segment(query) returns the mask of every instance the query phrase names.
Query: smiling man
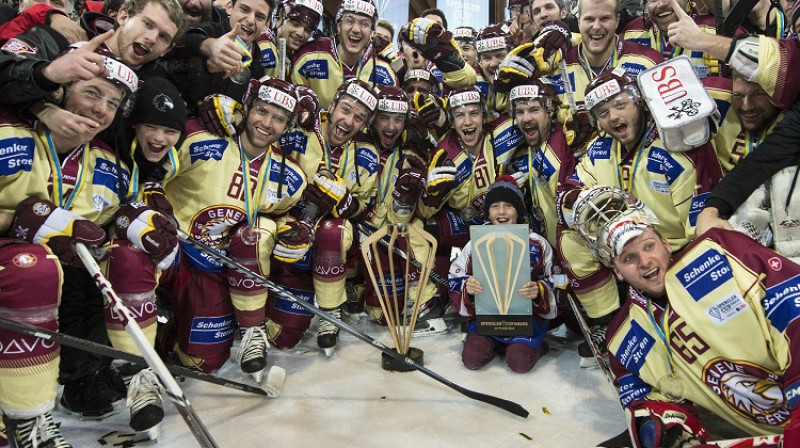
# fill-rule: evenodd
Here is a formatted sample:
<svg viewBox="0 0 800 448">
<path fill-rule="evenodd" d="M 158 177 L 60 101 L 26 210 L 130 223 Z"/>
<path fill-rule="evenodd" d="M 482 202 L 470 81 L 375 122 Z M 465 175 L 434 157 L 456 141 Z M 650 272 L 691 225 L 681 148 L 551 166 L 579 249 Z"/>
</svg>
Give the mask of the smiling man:
<svg viewBox="0 0 800 448">
<path fill-rule="evenodd" d="M 573 226 L 572 204 L 589 187 L 596 185 L 614 186 L 638 196 L 651 207 L 659 221 L 656 228 L 675 250 L 680 249 L 693 237 L 695 220 L 705 198 L 721 177 L 722 173 L 713 147 L 709 142 L 685 152 L 668 152 L 661 140 L 649 110 L 644 102 L 636 80 L 621 67 L 602 73 L 587 86 L 585 94 L 587 110 L 605 136 L 596 138 L 589 144 L 587 152 L 578 163 L 572 179 L 579 188 L 566 190 L 558 199 L 559 210 L 568 226 Z M 611 272 L 590 255 L 588 249 L 574 230 L 564 230 L 560 236 L 557 249 L 567 264 L 565 271 L 569 277 L 574 291 L 590 318 L 595 319 L 595 332 L 598 339 L 602 339 L 602 332 L 619 306 L 619 297 L 616 284 Z M 587 345 L 581 353 L 583 367 L 593 365 L 593 356 Z"/>
<path fill-rule="evenodd" d="M 299 49 L 307 43 L 313 31 L 318 28 L 323 12 L 323 4 L 317 0 L 291 0 L 280 3 L 277 13 L 277 27 L 273 30 L 269 30 L 258 38 L 258 45 L 262 55 L 261 62 L 267 75 L 279 78 L 280 70 L 280 57 L 278 45 L 279 39 L 285 39 L 286 45 L 285 75 L 287 79 L 291 74 L 291 68 L 290 59 Z"/>
<path fill-rule="evenodd" d="M 652 210 L 635 197 L 619 189 L 601 186 L 592 188 L 575 206 L 582 238 L 602 263 L 611 268 L 617 278 L 629 285 L 625 302 L 606 333 L 611 368 L 628 420 L 629 438 L 624 445 L 602 443 L 606 447 L 694 446 L 713 439 L 698 416 L 699 406 L 752 435 L 783 434 L 783 446 L 797 446 L 800 442 L 800 413 L 796 396 L 800 347 L 796 335 L 800 309 L 794 302 L 780 300 L 789 291 L 799 287 L 800 266 L 734 231 L 713 229 L 677 252 L 657 230 L 658 220 Z"/>
<path fill-rule="evenodd" d="M 378 11 L 373 0 L 343 0 L 340 4 L 336 17 L 336 39 L 321 38 L 307 44 L 291 58 L 292 71 L 291 76 L 292 83 L 308 86 L 318 94 L 320 107 L 325 108 L 330 105 L 337 89 L 346 81 L 355 78 L 373 85 L 398 85 L 397 76 L 389 62 L 377 56 L 371 38 L 378 19 Z"/>
</svg>

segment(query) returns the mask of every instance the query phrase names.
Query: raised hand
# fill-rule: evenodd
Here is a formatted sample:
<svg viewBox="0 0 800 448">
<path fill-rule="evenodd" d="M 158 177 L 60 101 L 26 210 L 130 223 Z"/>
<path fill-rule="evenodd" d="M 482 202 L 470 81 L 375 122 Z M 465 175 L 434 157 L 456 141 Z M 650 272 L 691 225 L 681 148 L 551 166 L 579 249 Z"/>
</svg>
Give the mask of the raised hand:
<svg viewBox="0 0 800 448">
<path fill-rule="evenodd" d="M 223 77 L 228 77 L 242 70 L 242 62 L 243 50 L 236 42 L 236 38 L 240 32 L 241 25 L 237 22 L 232 30 L 219 38 L 210 38 L 205 40 L 201 46 L 201 52 L 208 57 L 209 71 L 223 73 Z"/>
<path fill-rule="evenodd" d="M 678 20 L 670 24 L 667 32 L 670 43 L 674 46 L 685 48 L 691 48 L 699 42 L 707 38 L 708 35 L 701 30 L 690 16 L 685 11 L 680 5 L 677 0 L 671 0 L 671 4 Z"/>
<path fill-rule="evenodd" d="M 49 63 L 42 71 L 42 75 L 52 82 L 59 84 L 63 84 L 80 80 L 89 80 L 95 77 L 109 75 L 104 64 L 104 57 L 94 51 L 114 34 L 114 29 L 105 33 L 96 36 L 87 43 L 72 51 L 66 53 L 58 57 Z"/>
</svg>

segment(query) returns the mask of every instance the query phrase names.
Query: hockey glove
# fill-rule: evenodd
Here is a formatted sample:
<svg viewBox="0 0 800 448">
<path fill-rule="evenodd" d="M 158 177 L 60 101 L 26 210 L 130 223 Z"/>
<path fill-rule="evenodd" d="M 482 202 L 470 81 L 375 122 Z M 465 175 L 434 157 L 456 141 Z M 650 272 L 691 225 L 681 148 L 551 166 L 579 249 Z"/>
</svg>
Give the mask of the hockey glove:
<svg viewBox="0 0 800 448">
<path fill-rule="evenodd" d="M 429 94 L 426 96 L 416 91 L 413 98 L 413 105 L 423 123 L 427 123 L 429 126 L 433 126 L 440 129 L 447 121 L 446 108 L 445 99 L 433 94 Z"/>
<path fill-rule="evenodd" d="M 406 66 L 405 60 L 397 48 L 391 41 L 387 41 L 383 36 L 377 35 L 374 38 L 374 45 L 380 57 L 386 60 L 397 74 Z"/>
<path fill-rule="evenodd" d="M 455 182 L 455 177 L 457 170 L 452 161 L 447 158 L 447 154 L 444 149 L 440 149 L 434 155 L 429 165 L 425 193 L 429 197 L 445 197 L 452 188 Z"/>
<path fill-rule="evenodd" d="M 560 21 L 553 21 L 543 27 L 540 31 L 538 37 L 534 40 L 533 44 L 535 48 L 532 53 L 538 68 L 542 75 L 550 75 L 556 70 L 559 63 L 571 46 L 571 34 L 566 24 Z"/>
<path fill-rule="evenodd" d="M 577 159 L 586 151 L 586 145 L 591 141 L 595 134 L 595 128 L 592 126 L 588 110 L 586 111 L 585 106 L 581 103 L 574 114 L 569 111 L 567 111 L 563 127 L 566 141 L 570 149 Z"/>
<path fill-rule="evenodd" d="M 297 119 L 297 125 L 301 128 L 307 131 L 314 131 L 317 119 L 317 114 L 319 107 L 319 101 L 318 97 L 314 91 L 308 87 L 303 85 L 297 85 L 295 88 L 295 92 L 298 97 L 298 100 L 295 112 Z"/>
<path fill-rule="evenodd" d="M 417 18 L 400 28 L 400 38 L 422 53 L 424 57 L 434 62 L 441 71 L 448 73 L 464 68 L 465 62 L 460 52 L 460 48 L 453 38 L 452 33 L 446 30 L 437 22 L 427 18 Z"/>
<path fill-rule="evenodd" d="M 198 114 L 203 126 L 209 131 L 221 137 L 226 137 L 236 135 L 236 128 L 243 117 L 243 109 L 242 104 L 227 96 L 219 94 L 214 94 L 205 97 L 200 104 Z"/>
<path fill-rule="evenodd" d="M 412 206 L 416 204 L 421 194 L 425 187 L 426 179 L 426 162 L 416 154 L 411 151 L 406 151 L 403 163 L 399 171 L 394 190 L 392 194 L 395 200 L 403 206 Z"/>
<path fill-rule="evenodd" d="M 149 254 L 155 263 L 158 269 L 163 270 L 167 268 L 173 263 L 178 251 L 178 244 L 177 231 L 173 223 L 163 215 L 153 210 L 142 202 L 133 202 L 121 207 L 117 212 L 113 224 L 113 229 L 116 236 L 120 238 L 126 238 L 137 248 Z"/>
<path fill-rule="evenodd" d="M 632 411 L 626 408 L 626 413 L 629 418 L 629 429 L 636 447 L 653 448 L 679 448 L 711 440 L 710 436 L 695 415 L 690 414 L 687 410 L 682 407 L 672 403 L 653 401 L 648 401 L 645 407 Z"/>
<path fill-rule="evenodd" d="M 64 264 L 79 267 L 83 265 L 74 249 L 74 242 L 81 242 L 89 246 L 98 246 L 104 242 L 106 235 L 102 228 L 78 215 L 58 207 L 49 200 L 33 198 L 28 198 L 17 206 L 9 234 L 10 237 L 36 244 L 46 244 L 52 251 Z"/>
<path fill-rule="evenodd" d="M 412 111 L 406 124 L 406 128 L 402 135 L 402 148 L 410 148 L 420 153 L 428 154 L 432 148 L 433 145 L 429 137 L 429 131 L 426 122 L 422 119 L 414 112 Z"/>
<path fill-rule="evenodd" d="M 281 225 L 277 230 L 277 240 L 273 252 L 276 259 L 289 264 L 299 261 L 307 252 L 311 246 L 314 240 L 314 231 L 312 225 L 303 221 L 290 221 Z"/>
<path fill-rule="evenodd" d="M 174 210 L 171 204 L 167 198 L 164 190 L 161 184 L 157 182 L 146 182 L 143 187 L 142 196 L 143 194 L 143 202 L 153 210 L 163 215 L 174 222 Z"/>
<path fill-rule="evenodd" d="M 497 81 L 495 85 L 496 90 L 501 93 L 508 93 L 514 86 L 519 85 L 527 81 L 531 78 L 539 77 L 540 75 L 536 65 L 536 61 L 534 57 L 531 53 L 535 48 L 533 43 L 526 43 L 511 50 L 498 67 L 497 76 Z"/>
<path fill-rule="evenodd" d="M 358 210 L 358 202 L 352 195 L 347 187 L 346 187 L 342 178 L 335 174 L 323 175 L 316 173 L 313 178 L 316 189 L 326 197 L 322 199 L 323 204 L 318 203 L 323 210 L 330 210 L 332 214 L 335 218 L 347 218 L 355 214 Z M 332 207 L 328 208 L 326 207 L 332 203 Z"/>
</svg>

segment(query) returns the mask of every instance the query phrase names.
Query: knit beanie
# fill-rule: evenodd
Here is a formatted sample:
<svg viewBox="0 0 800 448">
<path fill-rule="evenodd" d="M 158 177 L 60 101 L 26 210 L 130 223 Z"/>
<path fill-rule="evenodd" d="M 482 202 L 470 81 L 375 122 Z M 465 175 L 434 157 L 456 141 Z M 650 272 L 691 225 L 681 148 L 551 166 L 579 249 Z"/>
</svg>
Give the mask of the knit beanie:
<svg viewBox="0 0 800 448">
<path fill-rule="evenodd" d="M 150 124 L 163 126 L 184 132 L 187 119 L 187 110 L 180 93 L 176 87 L 166 79 L 155 77 L 146 80 L 137 92 L 133 109 L 130 118 L 131 124 Z"/>
<path fill-rule="evenodd" d="M 492 204 L 499 201 L 503 201 L 511 204 L 517 209 L 517 217 L 518 223 L 522 223 L 526 220 L 527 212 L 524 201 L 524 197 L 521 191 L 517 186 L 516 182 L 512 176 L 504 175 L 496 179 L 496 181 L 489 187 L 484 204 L 484 216 L 488 219 L 489 210 Z"/>
</svg>

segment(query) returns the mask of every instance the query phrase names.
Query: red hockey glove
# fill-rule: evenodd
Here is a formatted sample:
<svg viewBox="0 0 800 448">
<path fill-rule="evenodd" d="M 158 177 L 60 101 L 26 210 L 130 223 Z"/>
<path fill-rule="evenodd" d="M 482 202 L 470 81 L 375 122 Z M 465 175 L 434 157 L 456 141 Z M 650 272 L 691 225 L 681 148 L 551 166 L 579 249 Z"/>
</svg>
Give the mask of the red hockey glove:
<svg viewBox="0 0 800 448">
<path fill-rule="evenodd" d="M 311 246 L 314 240 L 314 231 L 312 225 L 303 221 L 290 221 L 281 225 L 277 230 L 277 238 L 273 253 L 276 259 L 286 263 L 293 263 L 303 258 Z"/>
<path fill-rule="evenodd" d="M 29 198 L 17 205 L 9 235 L 10 237 L 20 239 L 31 243 L 47 245 L 52 251 L 64 264 L 79 267 L 83 265 L 74 249 L 74 242 L 81 242 L 89 246 L 98 246 L 104 242 L 106 235 L 104 230 L 92 222 L 78 215 L 58 207 L 49 200 Z"/>
<path fill-rule="evenodd" d="M 312 131 L 314 130 L 317 118 L 317 112 L 319 108 L 319 100 L 317 94 L 312 90 L 306 86 L 298 85 L 295 88 L 295 92 L 299 100 L 296 107 L 295 113 L 297 117 L 297 125 L 301 128 L 307 131 Z"/>
<path fill-rule="evenodd" d="M 121 207 L 117 212 L 114 219 L 113 230 L 117 237 L 127 239 L 139 249 L 149 254 L 155 263 L 157 268 L 163 270 L 172 265 L 178 250 L 177 228 L 163 215 L 154 211 L 142 202 L 133 202 Z"/>
<path fill-rule="evenodd" d="M 590 121 L 589 113 L 581 103 L 575 113 L 573 114 L 568 111 L 563 125 L 566 141 L 573 153 L 577 158 L 585 152 L 587 143 L 589 143 L 595 134 L 595 130 Z"/>
<path fill-rule="evenodd" d="M 445 196 L 452 188 L 455 181 L 456 168 L 451 160 L 447 159 L 447 154 L 444 149 L 440 149 L 434 155 L 429 165 L 427 177 L 426 190 L 427 196 Z"/>
<path fill-rule="evenodd" d="M 566 54 L 571 45 L 571 34 L 567 25 L 561 21 L 553 21 L 542 27 L 537 37 L 533 43 L 536 48 L 532 53 L 536 62 L 537 67 L 542 75 L 550 75 L 555 71 L 560 61 Z"/>
<path fill-rule="evenodd" d="M 647 401 L 646 406 L 632 411 L 626 408 L 626 413 L 629 418 L 629 430 L 632 435 L 636 447 L 669 448 L 677 448 L 711 440 L 710 436 L 697 418 L 682 407 L 676 404 L 656 401 Z"/>
<path fill-rule="evenodd" d="M 416 154 L 410 151 L 406 151 L 403 163 L 399 171 L 394 190 L 392 195 L 397 202 L 404 206 L 411 206 L 416 204 L 426 184 L 426 162 Z"/>
<path fill-rule="evenodd" d="M 174 211 L 172 205 L 166 197 L 163 187 L 159 182 L 146 182 L 143 187 L 143 202 L 153 210 L 163 215 L 174 222 Z"/>
<path fill-rule="evenodd" d="M 397 73 L 406 66 L 405 60 L 400 52 L 392 42 L 387 40 L 382 35 L 375 35 L 374 40 L 374 46 L 380 57 L 386 60 Z"/>
<path fill-rule="evenodd" d="M 526 82 L 531 78 L 540 76 L 537 66 L 537 60 L 532 53 L 536 48 L 533 43 L 528 43 L 519 46 L 510 51 L 498 67 L 497 76 L 497 81 L 495 85 L 496 90 L 501 93 L 508 93 L 515 86 Z"/>
<path fill-rule="evenodd" d="M 446 73 L 452 72 L 463 68 L 465 64 L 460 52 L 460 48 L 453 38 L 452 33 L 444 29 L 439 23 L 427 18 L 416 18 L 401 28 L 399 35 L 402 40 L 422 53 L 425 58 L 434 62 L 440 70 Z"/>
<path fill-rule="evenodd" d="M 415 109 L 422 122 L 427 123 L 429 127 L 441 128 L 447 120 L 445 100 L 438 96 L 433 94 L 424 95 L 418 92 L 415 92 L 412 102 Z"/>
</svg>

